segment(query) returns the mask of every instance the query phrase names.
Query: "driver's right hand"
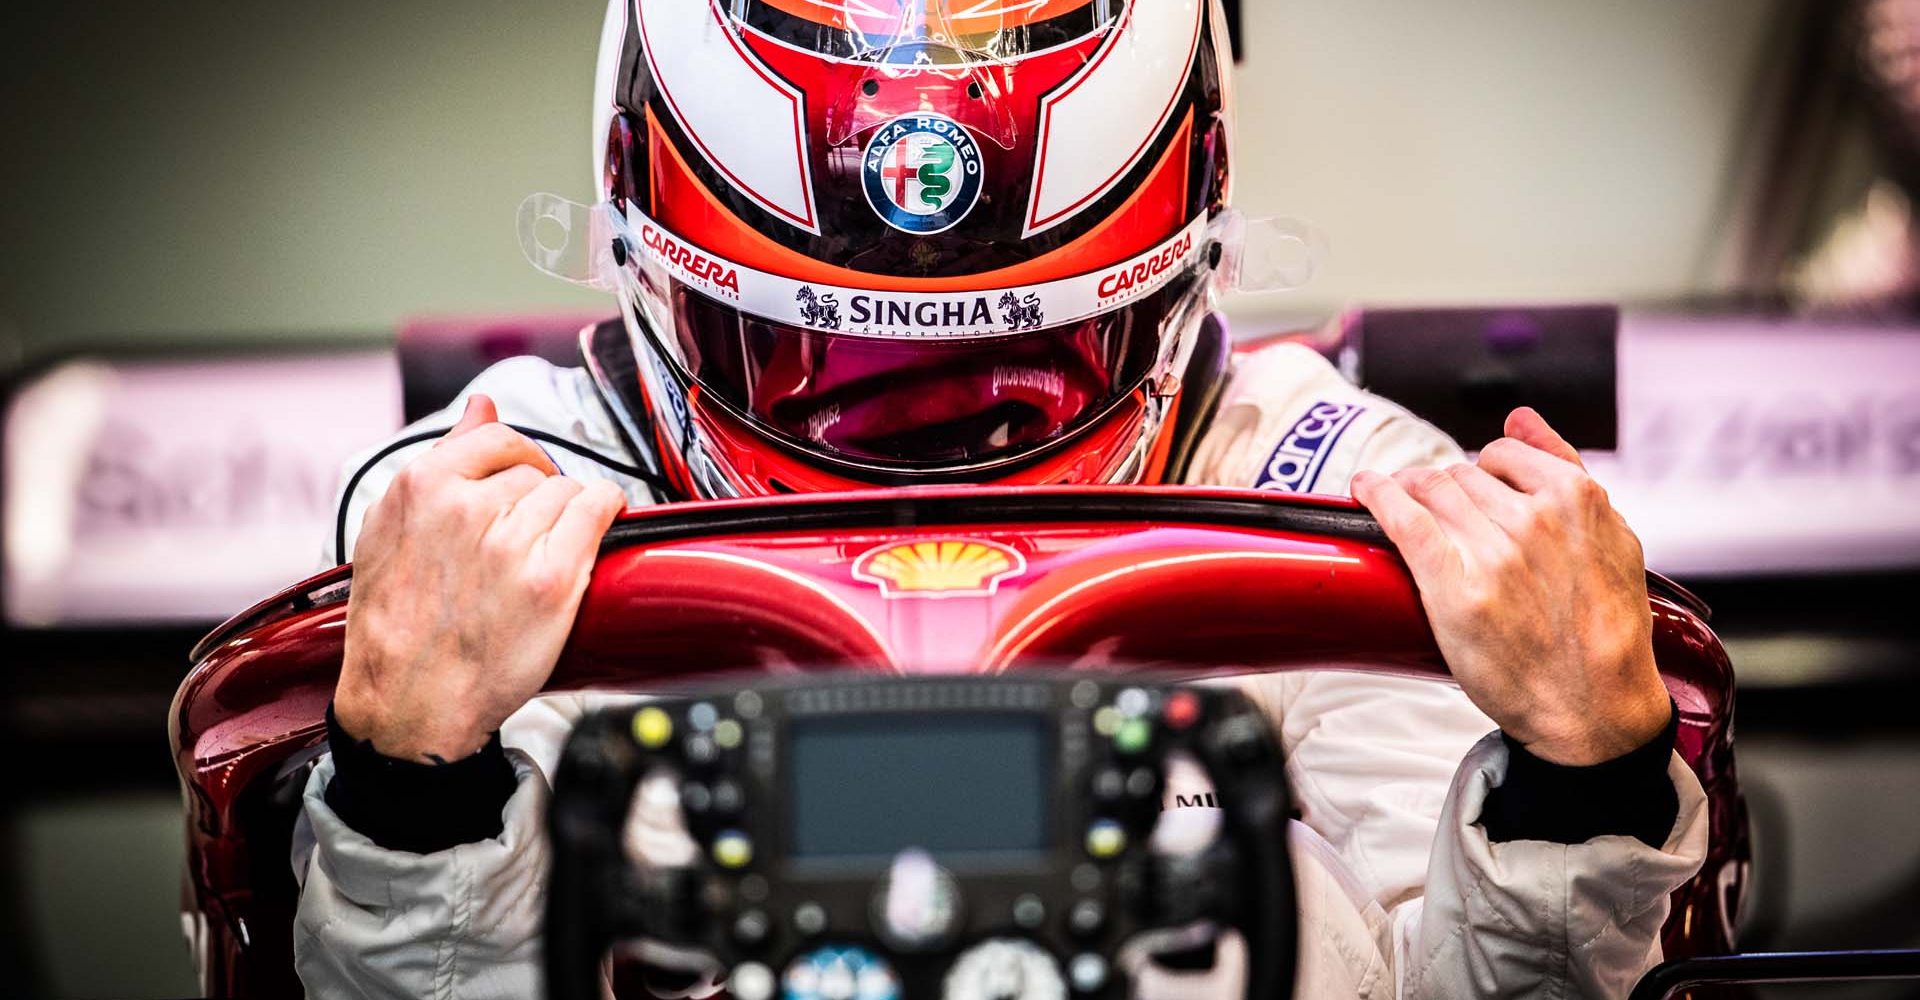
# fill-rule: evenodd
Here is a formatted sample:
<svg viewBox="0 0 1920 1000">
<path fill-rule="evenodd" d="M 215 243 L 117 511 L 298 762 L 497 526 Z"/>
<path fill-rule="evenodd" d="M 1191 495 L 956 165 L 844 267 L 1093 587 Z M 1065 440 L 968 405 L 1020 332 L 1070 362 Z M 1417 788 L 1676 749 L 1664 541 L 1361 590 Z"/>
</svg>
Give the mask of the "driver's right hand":
<svg viewBox="0 0 1920 1000">
<path fill-rule="evenodd" d="M 354 550 L 343 667 L 335 692 L 335 719 L 346 733 L 389 757 L 426 762 L 455 761 L 479 751 L 499 726 L 544 687 L 573 624 L 604 533 L 626 502 L 618 486 L 603 480 L 587 482 L 566 478 L 536 443 L 499 422 L 495 405 L 487 396 L 473 395 L 456 426 L 425 454 L 400 471 L 366 516 Z"/>
</svg>

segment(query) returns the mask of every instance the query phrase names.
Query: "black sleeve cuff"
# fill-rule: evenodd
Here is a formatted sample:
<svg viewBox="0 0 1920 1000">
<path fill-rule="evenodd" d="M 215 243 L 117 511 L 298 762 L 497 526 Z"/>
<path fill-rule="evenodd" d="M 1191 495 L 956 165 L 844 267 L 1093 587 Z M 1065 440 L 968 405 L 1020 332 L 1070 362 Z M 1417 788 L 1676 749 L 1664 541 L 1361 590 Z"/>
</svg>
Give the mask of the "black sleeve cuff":
<svg viewBox="0 0 1920 1000">
<path fill-rule="evenodd" d="M 1678 816 L 1678 795 L 1667 770 L 1676 740 L 1678 718 L 1676 705 L 1666 727 L 1652 741 L 1620 757 L 1589 766 L 1562 766 L 1537 757 L 1510 736 L 1502 734 L 1508 753 L 1508 768 L 1502 784 L 1490 790 L 1478 821 L 1493 843 L 1532 840 L 1574 845 L 1604 835 L 1629 835 L 1656 849 L 1663 846 Z"/>
<path fill-rule="evenodd" d="M 503 831 L 503 809 L 518 783 L 497 731 L 480 751 L 462 760 L 444 764 L 425 764 L 383 756 L 368 741 L 355 739 L 340 728 L 330 704 L 326 714 L 328 744 L 336 769 L 323 796 L 340 820 L 385 849 L 425 854 L 496 837 Z"/>
</svg>

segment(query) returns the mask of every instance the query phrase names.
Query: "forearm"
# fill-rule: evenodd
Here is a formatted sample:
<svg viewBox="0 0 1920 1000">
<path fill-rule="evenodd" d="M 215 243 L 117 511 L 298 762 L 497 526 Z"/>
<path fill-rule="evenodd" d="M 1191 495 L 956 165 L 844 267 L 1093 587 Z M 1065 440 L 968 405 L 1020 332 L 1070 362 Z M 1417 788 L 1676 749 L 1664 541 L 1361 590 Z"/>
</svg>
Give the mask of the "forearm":
<svg viewBox="0 0 1920 1000">
<path fill-rule="evenodd" d="M 537 995 L 539 939 L 547 862 L 543 825 L 546 780 L 526 757 L 510 752 L 512 792 L 501 810 L 497 835 L 424 853 L 384 847 L 347 824 L 328 802 L 336 762 L 324 759 L 308 783 L 296 841 L 295 870 L 302 883 L 294 937 L 296 968 L 311 997 L 503 998 Z"/>
</svg>

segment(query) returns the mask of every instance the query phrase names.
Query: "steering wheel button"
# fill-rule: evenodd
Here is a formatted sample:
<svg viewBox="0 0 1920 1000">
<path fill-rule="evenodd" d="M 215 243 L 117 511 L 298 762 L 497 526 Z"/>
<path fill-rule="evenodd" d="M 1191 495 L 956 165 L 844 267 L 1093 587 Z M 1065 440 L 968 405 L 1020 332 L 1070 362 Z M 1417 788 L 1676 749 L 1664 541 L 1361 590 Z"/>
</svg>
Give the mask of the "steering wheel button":
<svg viewBox="0 0 1920 1000">
<path fill-rule="evenodd" d="M 1126 778 L 1125 789 L 1127 795 L 1137 799 L 1149 798 L 1154 795 L 1158 788 L 1158 780 L 1151 768 L 1140 767 L 1133 770 Z"/>
<path fill-rule="evenodd" d="M 680 802 L 683 809 L 690 814 L 705 814 L 712 805 L 712 794 L 708 787 L 698 781 L 690 781 L 683 784 L 680 791 Z"/>
<path fill-rule="evenodd" d="M 714 726 L 712 736 L 715 743 L 722 749 L 730 750 L 736 748 L 742 744 L 744 737 L 744 729 L 738 721 L 731 719 L 722 719 Z"/>
<path fill-rule="evenodd" d="M 795 929 L 802 934 L 810 936 L 820 933 L 826 929 L 828 920 L 827 913 L 820 904 L 810 901 L 799 904 L 794 910 L 792 919 Z"/>
<path fill-rule="evenodd" d="M 1089 826 L 1086 836 L 1085 846 L 1088 854 L 1096 859 L 1107 860 L 1118 856 L 1125 850 L 1127 843 L 1127 836 L 1123 827 L 1118 823 L 1109 819 L 1102 819 L 1096 821 Z"/>
<path fill-rule="evenodd" d="M 751 840 L 742 832 L 735 830 L 725 830 L 716 836 L 712 845 L 711 854 L 716 864 L 723 868 L 732 869 L 744 868 L 752 862 L 753 848 Z"/>
<path fill-rule="evenodd" d="M 711 737 L 704 735 L 688 736 L 684 744 L 683 751 L 688 762 L 698 767 L 713 763 L 718 757 L 718 749 Z"/>
<path fill-rule="evenodd" d="M 764 965 L 756 962 L 747 962 L 736 967 L 727 983 L 728 989 L 736 1000 L 771 1000 L 775 989 L 775 980 L 771 970 Z"/>
<path fill-rule="evenodd" d="M 1151 698 L 1143 688 L 1131 687 L 1120 692 L 1116 698 L 1115 705 L 1122 714 L 1129 717 L 1139 717 L 1147 714 L 1151 706 Z"/>
<path fill-rule="evenodd" d="M 648 749 L 658 749 L 665 746 L 672 738 L 674 726 L 671 717 L 659 707 L 647 706 L 636 712 L 632 721 L 632 731 L 637 744 Z"/>
<path fill-rule="evenodd" d="M 856 992 L 857 1000 L 896 1000 L 899 991 L 898 982 L 884 964 L 875 962 L 860 969 L 856 975 Z"/>
<path fill-rule="evenodd" d="M 1172 729 L 1181 730 L 1189 728 L 1199 720 L 1200 712 L 1200 700 L 1194 692 L 1186 690 L 1176 690 L 1168 696 L 1163 713 L 1167 723 Z"/>
<path fill-rule="evenodd" d="M 715 707 L 709 702 L 697 702 L 688 709 L 687 717 L 690 727 L 697 731 L 703 732 L 711 730 L 715 725 L 718 719 L 718 713 Z"/>
<path fill-rule="evenodd" d="M 1069 932 L 1078 937 L 1084 938 L 1091 937 L 1099 933 L 1105 925 L 1106 917 L 1104 906 L 1096 899 L 1082 899 L 1074 904 L 1069 912 L 1067 923 Z"/>
<path fill-rule="evenodd" d="M 1111 737 L 1117 732 L 1124 718 L 1118 709 L 1111 706 L 1104 706 L 1093 712 L 1092 721 L 1094 730 L 1102 736 Z"/>
<path fill-rule="evenodd" d="M 711 791 L 711 802 L 713 810 L 722 815 L 732 815 L 737 813 L 744 807 L 744 795 L 738 783 L 729 779 L 721 779 L 713 784 Z"/>
<path fill-rule="evenodd" d="M 1123 754 L 1136 754 L 1144 751 L 1149 747 L 1152 737 L 1152 726 L 1146 719 L 1136 717 L 1124 719 L 1113 734 L 1113 742 L 1116 749 Z"/>
<path fill-rule="evenodd" d="M 1046 916 L 1046 908 L 1040 897 L 1032 894 L 1024 894 L 1015 900 L 1012 907 L 1012 917 L 1017 926 L 1030 930 L 1035 929 L 1044 923 Z"/>
<path fill-rule="evenodd" d="M 1096 773 L 1092 781 L 1091 790 L 1096 799 L 1107 802 L 1115 801 L 1121 797 L 1125 788 L 1125 778 L 1118 768 L 1106 767 Z"/>
<path fill-rule="evenodd" d="M 764 943 L 771 931 L 771 923 L 766 913 L 758 909 L 751 909 L 741 913 L 735 920 L 732 926 L 732 935 L 735 941 L 745 947 L 754 947 Z"/>
<path fill-rule="evenodd" d="M 799 956 L 788 968 L 784 978 L 785 1000 L 899 1000 L 899 983 L 885 960 L 862 948 L 829 945 Z"/>
<path fill-rule="evenodd" d="M 1099 991 L 1107 983 L 1108 969 L 1106 961 L 1099 955 L 1091 953 L 1083 953 L 1073 958 L 1069 964 L 1068 976 L 1074 991 L 1082 993 L 1093 993 Z"/>
</svg>

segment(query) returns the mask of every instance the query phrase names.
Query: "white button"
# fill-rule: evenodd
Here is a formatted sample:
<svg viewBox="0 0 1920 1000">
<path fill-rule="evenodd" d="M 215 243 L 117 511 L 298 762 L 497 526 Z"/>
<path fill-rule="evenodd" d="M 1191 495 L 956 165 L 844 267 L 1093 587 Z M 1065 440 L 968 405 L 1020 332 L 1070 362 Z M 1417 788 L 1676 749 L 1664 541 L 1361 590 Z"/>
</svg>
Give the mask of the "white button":
<svg viewBox="0 0 1920 1000">
<path fill-rule="evenodd" d="M 818 987 L 818 995 L 824 1000 L 854 1000 L 857 988 L 857 982 L 854 971 L 844 959 L 834 962 L 821 971 Z"/>
<path fill-rule="evenodd" d="M 737 966 L 728 982 L 728 988 L 736 1000 L 769 1000 L 774 991 L 775 981 L 771 970 L 765 965 L 753 961 Z"/>
<path fill-rule="evenodd" d="M 1107 977 L 1107 963 L 1100 955 L 1089 953 L 1083 953 L 1071 960 L 1069 967 L 1069 976 L 1072 986 L 1077 992 L 1090 993 L 1098 991 L 1105 985 Z M 739 1000 L 754 1000 L 742 996 Z"/>
</svg>

